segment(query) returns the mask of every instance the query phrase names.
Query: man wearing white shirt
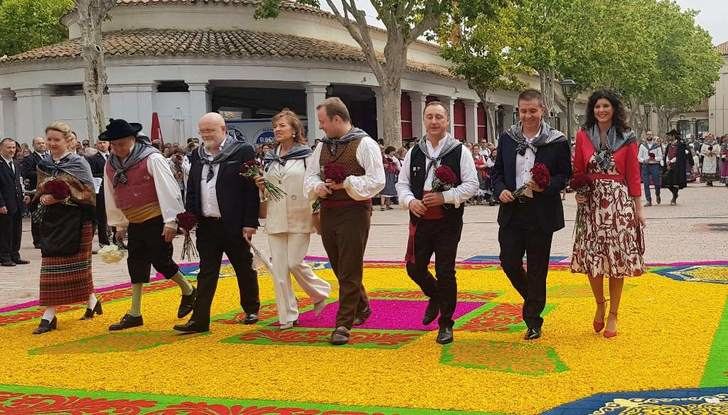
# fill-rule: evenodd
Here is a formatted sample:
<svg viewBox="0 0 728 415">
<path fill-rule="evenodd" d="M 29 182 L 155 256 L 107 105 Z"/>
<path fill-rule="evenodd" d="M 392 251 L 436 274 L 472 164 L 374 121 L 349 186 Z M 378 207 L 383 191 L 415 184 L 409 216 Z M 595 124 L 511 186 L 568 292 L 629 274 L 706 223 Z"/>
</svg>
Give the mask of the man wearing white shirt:
<svg viewBox="0 0 728 415">
<path fill-rule="evenodd" d="M 644 207 L 652 206 L 650 183 L 654 184 L 655 189 L 656 201 L 658 205 L 661 203 L 660 191 L 661 185 L 661 166 L 663 162 L 663 150 L 661 145 L 655 141 L 652 131 L 647 131 L 645 141 L 639 146 L 638 155 L 638 160 L 641 166 L 641 175 L 644 188 L 644 192 L 647 202 Z"/>
<path fill-rule="evenodd" d="M 159 151 L 137 136 L 141 129 L 141 125 L 120 119 L 112 119 L 98 139 L 110 142 L 112 154 L 105 166 L 104 188 L 108 225 L 117 227 L 116 240 L 123 240 L 128 231 L 128 251 L 127 264 L 132 286 L 131 308 L 118 323 L 112 324 L 108 329 L 114 331 L 143 325 L 141 306 L 143 284 L 150 281 L 151 266 L 180 287 L 182 296 L 177 315 L 182 318 L 191 312 L 196 298 L 196 291 L 185 278 L 172 258 L 173 251 L 172 240 L 177 232 L 176 216 L 184 211 L 180 189 L 165 158 Z"/>
<path fill-rule="evenodd" d="M 372 313 L 363 283 L 363 258 L 368 238 L 372 205 L 371 199 L 383 189 L 386 182 L 381 151 L 378 144 L 362 130 L 352 126 L 348 110 L 340 98 L 330 97 L 317 106 L 318 123 L 326 136 L 316 148 L 308 165 L 303 189 L 312 199 L 321 198 L 321 233 L 322 241 L 339 284 L 339 307 L 334 331 L 330 339 L 331 344 L 340 345 L 348 343 L 352 326 L 363 324 Z M 336 177 L 325 172 L 338 170 Z"/>
<path fill-rule="evenodd" d="M 476 168 L 471 152 L 448 133 L 449 115 L 443 104 L 434 100 L 426 105 L 423 116 L 426 135 L 406 154 L 396 187 L 401 206 L 410 210 L 410 227 L 406 258 L 408 275 L 430 299 L 423 318 L 423 325 L 431 324 L 440 314 L 437 343 L 446 344 L 453 341 L 453 315 L 456 307 L 457 289 L 455 262 L 462 229 L 465 202 L 477 192 L 479 184 Z M 448 189 L 432 189 L 437 170 L 449 168 L 455 181 L 447 185 Z M 436 257 L 435 265 L 436 277 L 429 272 L 428 268 L 433 252 Z"/>
<path fill-rule="evenodd" d="M 218 282 L 223 254 L 227 256 L 235 272 L 240 295 L 240 304 L 246 315 L 242 324 L 256 324 L 260 305 L 257 274 L 252 265 L 253 258 L 250 242 L 258 227 L 259 201 L 258 189 L 250 179 L 240 174 L 242 164 L 255 159 L 255 152 L 252 146 L 228 134 L 224 118 L 219 113 L 207 113 L 199 120 L 198 129 L 204 143 L 191 156 L 191 167 L 187 187 L 186 210 L 199 218 L 196 232 L 197 244 L 200 260 L 200 268 L 197 279 L 198 296 L 192 316 L 187 323 L 175 325 L 173 329 L 183 332 L 205 332 L 209 330 L 211 306 Z"/>
</svg>

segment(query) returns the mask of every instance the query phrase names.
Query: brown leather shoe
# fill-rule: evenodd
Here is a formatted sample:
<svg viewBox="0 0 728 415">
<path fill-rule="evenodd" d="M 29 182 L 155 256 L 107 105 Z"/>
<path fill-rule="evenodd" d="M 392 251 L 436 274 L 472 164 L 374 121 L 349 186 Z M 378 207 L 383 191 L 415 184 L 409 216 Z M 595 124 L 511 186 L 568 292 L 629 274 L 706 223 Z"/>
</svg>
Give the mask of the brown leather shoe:
<svg viewBox="0 0 728 415">
<path fill-rule="evenodd" d="M 340 326 L 335 329 L 331 336 L 330 341 L 331 345 L 344 345 L 349 342 L 350 334 L 350 330 L 343 326 Z"/>
</svg>

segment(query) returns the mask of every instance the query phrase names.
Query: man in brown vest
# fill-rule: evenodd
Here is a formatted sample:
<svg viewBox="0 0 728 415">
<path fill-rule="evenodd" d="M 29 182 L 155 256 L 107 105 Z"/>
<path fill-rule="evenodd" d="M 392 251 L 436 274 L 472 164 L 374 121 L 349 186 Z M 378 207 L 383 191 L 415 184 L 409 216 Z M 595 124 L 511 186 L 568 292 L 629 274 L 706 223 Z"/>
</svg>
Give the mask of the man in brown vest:
<svg viewBox="0 0 728 415">
<path fill-rule="evenodd" d="M 322 102 L 317 108 L 319 127 L 327 135 L 317 147 L 307 168 L 304 189 L 312 199 L 321 198 L 321 233 L 322 241 L 339 284 L 339 307 L 334 331 L 329 341 L 334 345 L 348 344 L 351 326 L 363 324 L 372 313 L 363 283 L 363 258 L 369 232 L 372 200 L 383 188 L 386 182 L 381 152 L 378 144 L 361 129 L 353 127 L 347 107 L 339 98 L 331 97 Z M 329 172 L 335 170 L 338 174 L 334 178 Z"/>
</svg>

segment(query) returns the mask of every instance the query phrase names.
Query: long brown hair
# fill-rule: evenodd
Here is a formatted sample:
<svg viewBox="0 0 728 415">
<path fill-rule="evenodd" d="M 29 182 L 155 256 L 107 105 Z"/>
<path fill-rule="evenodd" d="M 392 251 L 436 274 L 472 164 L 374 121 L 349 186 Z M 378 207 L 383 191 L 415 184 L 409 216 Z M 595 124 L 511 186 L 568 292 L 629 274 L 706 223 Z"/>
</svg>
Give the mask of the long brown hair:
<svg viewBox="0 0 728 415">
<path fill-rule="evenodd" d="M 307 141 L 302 123 L 298 116 L 292 111 L 286 108 L 282 110 L 272 118 L 272 123 L 273 127 L 282 119 L 293 128 L 294 132 L 294 142 L 302 144 L 307 144 Z"/>
</svg>

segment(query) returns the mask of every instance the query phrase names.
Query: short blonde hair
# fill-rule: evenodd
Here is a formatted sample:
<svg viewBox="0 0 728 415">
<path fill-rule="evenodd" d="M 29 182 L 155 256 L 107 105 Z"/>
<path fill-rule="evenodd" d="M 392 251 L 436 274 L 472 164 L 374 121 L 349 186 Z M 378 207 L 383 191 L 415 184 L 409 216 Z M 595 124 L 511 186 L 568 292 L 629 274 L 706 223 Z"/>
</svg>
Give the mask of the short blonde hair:
<svg viewBox="0 0 728 415">
<path fill-rule="evenodd" d="M 329 97 L 319 104 L 316 108 L 318 110 L 324 107 L 327 117 L 332 120 L 335 116 L 339 116 L 344 122 L 350 122 L 351 120 L 350 114 L 345 104 L 340 98 L 336 97 Z"/>
<path fill-rule="evenodd" d="M 45 131 L 46 135 L 49 131 L 55 131 L 59 132 L 63 135 L 66 140 L 70 140 L 72 137 L 72 130 L 70 126 L 66 123 L 62 121 L 54 121 L 46 127 Z"/>
</svg>

